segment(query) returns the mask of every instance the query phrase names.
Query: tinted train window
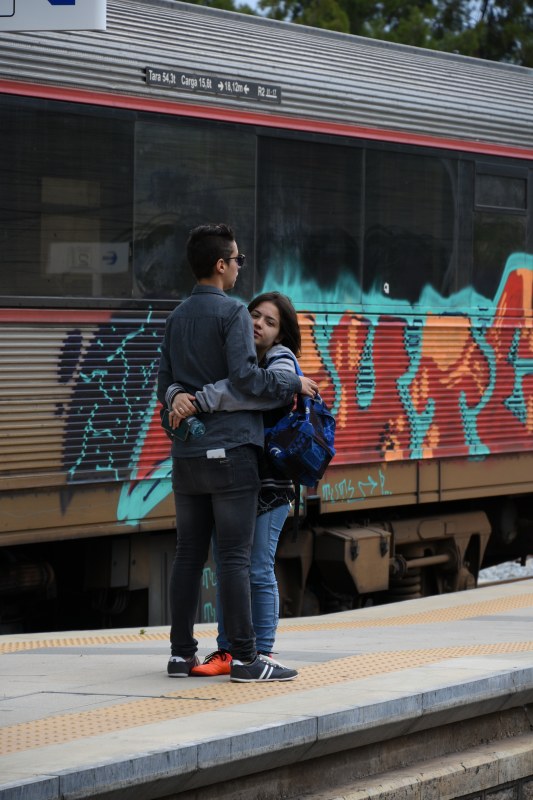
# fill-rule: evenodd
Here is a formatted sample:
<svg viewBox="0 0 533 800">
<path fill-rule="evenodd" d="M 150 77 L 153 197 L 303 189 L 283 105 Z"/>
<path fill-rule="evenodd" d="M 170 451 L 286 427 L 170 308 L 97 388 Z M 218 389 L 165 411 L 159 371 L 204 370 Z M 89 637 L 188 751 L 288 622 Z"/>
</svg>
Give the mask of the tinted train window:
<svg viewBox="0 0 533 800">
<path fill-rule="evenodd" d="M 527 187 L 527 182 L 526 178 L 518 177 L 509 177 L 501 175 L 483 174 L 478 174 L 476 178 L 475 197 L 476 205 L 496 208 L 519 209 L 526 209 Z"/>
<path fill-rule="evenodd" d="M 366 156 L 364 267 L 364 287 L 366 294 L 377 299 L 387 297 L 417 302 L 424 287 L 431 287 L 443 296 L 451 294 L 455 288 L 454 224 L 457 175 L 456 163 L 442 158 L 374 150 L 368 150 Z"/>
<path fill-rule="evenodd" d="M 498 213 L 486 213 L 478 211 L 474 214 L 474 289 L 490 301 L 496 297 L 508 258 L 515 252 L 524 252 L 526 248 L 526 219 L 525 215 Z"/>
<path fill-rule="evenodd" d="M 527 173 L 518 167 L 513 168 L 479 163 L 476 167 L 475 186 L 475 202 L 473 244 L 473 280 L 474 290 L 490 301 L 496 298 L 504 273 L 508 259 L 513 253 L 526 251 L 527 225 Z"/>
<path fill-rule="evenodd" d="M 185 247 L 190 229 L 205 222 L 225 222 L 234 228 L 239 249 L 248 256 L 247 265 L 240 273 L 234 293 L 243 297 L 250 297 L 253 291 L 252 280 L 255 185 L 255 135 L 250 132 L 217 125 L 174 120 L 166 123 L 145 121 L 138 123 L 136 129 L 134 264 L 135 294 L 146 297 L 182 297 L 188 295 L 195 281 L 186 260 Z"/>
<path fill-rule="evenodd" d="M 60 105 L 54 110 L 27 102 L 5 100 L 0 108 L 0 151 L 4 158 L 0 173 L 0 292 L 5 295 L 92 296 L 124 297 L 129 295 L 131 283 L 129 260 L 131 233 L 132 180 L 131 172 L 133 124 L 109 109 L 93 115 L 87 111 L 75 113 L 72 106 Z"/>
<path fill-rule="evenodd" d="M 361 200 L 361 151 L 350 148 L 320 143 L 267 138 L 262 138 L 259 143 L 258 190 L 258 239 L 257 243 L 258 291 L 264 288 L 284 291 L 296 302 L 360 301 L 359 267 Z"/>
</svg>

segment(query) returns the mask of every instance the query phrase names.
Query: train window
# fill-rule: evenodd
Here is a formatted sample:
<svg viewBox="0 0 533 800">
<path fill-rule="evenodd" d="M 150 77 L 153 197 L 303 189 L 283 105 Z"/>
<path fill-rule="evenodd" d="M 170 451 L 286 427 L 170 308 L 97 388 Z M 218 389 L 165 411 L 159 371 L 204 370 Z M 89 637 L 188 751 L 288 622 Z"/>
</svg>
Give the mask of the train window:
<svg viewBox="0 0 533 800">
<path fill-rule="evenodd" d="M 425 287 L 430 287 L 444 296 L 448 296 L 455 290 L 455 256 L 454 252 L 457 163 L 443 158 L 379 150 L 368 150 L 366 156 L 364 265 L 364 287 L 366 295 L 377 299 L 388 297 L 416 302 Z"/>
<path fill-rule="evenodd" d="M 195 281 L 186 260 L 185 246 L 190 229 L 204 222 L 226 222 L 234 228 L 240 251 L 249 255 L 247 264 L 253 262 L 255 178 L 255 135 L 251 132 L 230 127 L 179 120 L 168 122 L 143 120 L 136 124 L 135 158 L 134 243 L 133 249 L 135 294 L 142 297 L 179 298 L 188 295 Z M 235 292 L 248 298 L 254 289 L 252 269 L 243 269 L 240 274 Z"/>
<path fill-rule="evenodd" d="M 35 104 L 5 100 L 0 111 L 0 150 L 4 157 L 0 180 L 4 200 L 0 204 L 0 293 L 5 295 L 74 297 L 91 296 L 124 297 L 130 295 L 129 243 L 131 232 L 131 188 L 132 124 L 109 109 L 98 113 L 84 113 L 62 104 L 55 110 Z"/>
<path fill-rule="evenodd" d="M 475 211 L 474 216 L 474 262 L 473 281 L 474 289 L 485 298 L 492 300 L 496 297 L 508 258 L 515 252 L 524 252 L 526 248 L 526 216 L 518 214 Z"/>
<path fill-rule="evenodd" d="M 258 217 L 259 221 L 257 246 L 258 290 L 275 288 L 285 292 L 296 302 L 360 301 L 359 254 L 361 207 L 361 150 L 322 143 L 265 137 L 258 141 Z"/>
<path fill-rule="evenodd" d="M 478 293 L 488 300 L 496 298 L 509 256 L 516 252 L 524 252 L 527 244 L 527 173 L 525 169 L 518 166 L 478 162 L 476 166 L 475 187 L 475 201 L 473 237 L 473 286 Z"/>
<path fill-rule="evenodd" d="M 511 177 L 503 175 L 487 174 L 476 174 L 475 197 L 476 206 L 480 206 L 505 209 L 525 210 L 527 203 L 527 179 L 523 177 Z"/>
</svg>

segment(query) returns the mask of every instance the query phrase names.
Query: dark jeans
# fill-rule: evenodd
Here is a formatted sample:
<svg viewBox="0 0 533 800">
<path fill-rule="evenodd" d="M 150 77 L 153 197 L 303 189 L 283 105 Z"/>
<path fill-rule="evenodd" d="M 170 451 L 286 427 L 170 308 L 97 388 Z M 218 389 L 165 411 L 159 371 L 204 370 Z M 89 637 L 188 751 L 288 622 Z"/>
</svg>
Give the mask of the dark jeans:
<svg viewBox="0 0 533 800">
<path fill-rule="evenodd" d="M 197 643 L 192 634 L 199 601 L 203 570 L 208 554 L 212 531 L 216 526 L 219 563 L 217 575 L 224 612 L 224 619 L 231 655 L 240 660 L 249 660 L 255 656 L 255 638 L 251 619 L 250 558 L 257 508 L 259 485 L 257 451 L 253 446 L 241 446 L 226 451 L 226 459 L 193 458 L 173 459 L 173 483 L 177 524 L 177 544 L 170 582 L 171 631 L 170 635 L 172 654 L 188 658 L 197 651 Z"/>
</svg>

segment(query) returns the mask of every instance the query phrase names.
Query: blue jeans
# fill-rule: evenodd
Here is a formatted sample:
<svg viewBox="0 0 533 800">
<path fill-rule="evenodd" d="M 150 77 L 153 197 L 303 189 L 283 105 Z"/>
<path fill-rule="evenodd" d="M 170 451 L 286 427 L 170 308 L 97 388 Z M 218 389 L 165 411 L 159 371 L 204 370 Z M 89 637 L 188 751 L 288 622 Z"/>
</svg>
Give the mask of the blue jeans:
<svg viewBox="0 0 533 800">
<path fill-rule="evenodd" d="M 204 457 L 173 459 L 173 485 L 176 510 L 177 544 L 170 582 L 171 637 L 171 654 L 188 658 L 196 653 L 198 642 L 193 636 L 193 628 L 199 602 L 203 569 L 207 559 L 213 527 L 218 531 L 218 577 L 217 582 L 226 613 L 228 648 L 232 655 L 240 660 L 249 660 L 255 657 L 255 639 L 251 616 L 250 581 L 250 555 L 256 515 L 259 486 L 257 451 L 253 446 L 241 446 L 227 450 L 225 459 L 208 459 Z"/>
<path fill-rule="evenodd" d="M 291 507 L 287 504 L 276 508 L 257 517 L 252 548 L 250 577 L 253 625 L 256 637 L 257 650 L 264 653 L 271 653 L 274 647 L 276 631 L 279 619 L 279 596 L 275 570 L 275 555 L 280 534 Z M 226 631 L 228 618 L 223 598 L 219 590 L 219 582 L 217 577 L 217 608 L 218 630 L 217 645 L 219 649 L 231 650 Z M 218 530 L 214 537 L 213 552 L 219 576 Z"/>
</svg>

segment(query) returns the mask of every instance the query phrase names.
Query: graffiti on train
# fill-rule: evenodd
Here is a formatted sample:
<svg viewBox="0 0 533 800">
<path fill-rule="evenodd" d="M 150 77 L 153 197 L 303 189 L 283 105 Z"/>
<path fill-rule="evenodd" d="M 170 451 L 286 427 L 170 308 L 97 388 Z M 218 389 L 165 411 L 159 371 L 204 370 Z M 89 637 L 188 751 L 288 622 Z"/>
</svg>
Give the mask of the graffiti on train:
<svg viewBox="0 0 533 800">
<path fill-rule="evenodd" d="M 321 486 L 321 495 L 323 502 L 337 502 L 354 503 L 371 496 L 384 496 L 393 494 L 386 487 L 386 477 L 383 470 L 379 469 L 374 472 L 370 472 L 366 475 L 364 480 L 353 481 L 352 479 L 344 478 L 333 483 L 323 482 Z"/>
<path fill-rule="evenodd" d="M 339 464 L 377 464 L 368 485 L 332 486 L 325 491 L 333 494 L 352 493 L 354 497 L 386 489 L 380 483 L 378 462 L 450 456 L 484 458 L 487 454 L 528 450 L 533 447 L 533 323 L 532 318 L 533 256 L 516 254 L 509 258 L 497 294 L 491 301 L 466 290 L 444 299 L 429 287 L 416 305 L 368 295 L 358 307 L 338 296 L 326 296 L 319 286 L 307 286 L 306 296 L 315 298 L 307 302 L 295 276 L 280 281 L 265 280 L 265 289 L 278 289 L 293 297 L 298 309 L 303 341 L 301 363 L 304 372 L 318 380 L 321 393 L 337 418 L 336 459 Z M 99 322 L 93 331 L 70 330 L 66 335 L 60 359 L 60 380 L 72 384 L 71 402 L 57 411 L 66 417 L 63 457 L 70 484 L 100 478 L 124 483 L 117 513 L 119 520 L 140 520 L 171 492 L 169 444 L 160 426 L 155 389 L 160 342 L 163 334 L 165 314 L 153 311 L 142 317 L 112 312 L 107 322 Z"/>
</svg>

